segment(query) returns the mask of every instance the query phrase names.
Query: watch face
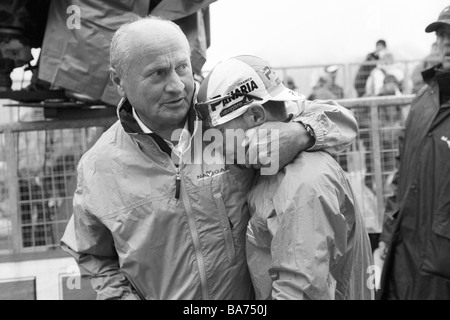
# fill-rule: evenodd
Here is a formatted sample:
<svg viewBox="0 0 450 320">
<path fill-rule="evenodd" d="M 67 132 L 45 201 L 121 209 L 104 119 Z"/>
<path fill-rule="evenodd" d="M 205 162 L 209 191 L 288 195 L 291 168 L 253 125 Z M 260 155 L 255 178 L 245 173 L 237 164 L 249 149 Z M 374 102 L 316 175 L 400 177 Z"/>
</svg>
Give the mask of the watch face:
<svg viewBox="0 0 450 320">
<path fill-rule="evenodd" d="M 306 124 L 305 127 L 305 128 L 310 135 L 315 139 L 315 135 L 314 131 L 311 126 Z"/>
</svg>

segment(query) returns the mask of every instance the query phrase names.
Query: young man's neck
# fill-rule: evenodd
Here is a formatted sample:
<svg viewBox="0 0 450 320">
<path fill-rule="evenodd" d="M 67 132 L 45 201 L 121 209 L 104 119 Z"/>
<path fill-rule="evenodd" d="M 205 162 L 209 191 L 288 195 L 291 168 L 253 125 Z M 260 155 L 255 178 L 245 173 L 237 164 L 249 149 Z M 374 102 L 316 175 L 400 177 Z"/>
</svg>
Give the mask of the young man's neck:
<svg viewBox="0 0 450 320">
<path fill-rule="evenodd" d="M 266 122 L 286 122 L 288 118 L 289 120 L 289 115 L 286 113 L 282 115 L 273 115 L 268 112 L 266 112 Z"/>
</svg>

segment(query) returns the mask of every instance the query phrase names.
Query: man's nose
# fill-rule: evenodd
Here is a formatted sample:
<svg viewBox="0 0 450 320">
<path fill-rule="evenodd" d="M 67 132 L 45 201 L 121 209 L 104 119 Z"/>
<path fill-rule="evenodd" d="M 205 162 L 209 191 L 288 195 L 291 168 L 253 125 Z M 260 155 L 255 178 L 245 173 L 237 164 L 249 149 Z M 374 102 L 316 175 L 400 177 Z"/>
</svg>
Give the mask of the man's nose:
<svg viewBox="0 0 450 320">
<path fill-rule="evenodd" d="M 168 82 L 166 86 L 166 90 L 169 92 L 181 92 L 184 90 L 185 86 L 179 75 L 173 70 L 170 74 L 169 79 L 168 77 Z"/>
</svg>

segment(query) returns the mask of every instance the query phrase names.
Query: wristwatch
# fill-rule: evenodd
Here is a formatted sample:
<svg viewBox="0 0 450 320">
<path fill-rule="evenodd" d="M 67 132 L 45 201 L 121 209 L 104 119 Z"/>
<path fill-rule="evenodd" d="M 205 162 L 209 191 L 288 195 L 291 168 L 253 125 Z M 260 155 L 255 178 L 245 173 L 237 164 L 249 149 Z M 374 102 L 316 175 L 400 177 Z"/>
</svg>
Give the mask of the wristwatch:
<svg viewBox="0 0 450 320">
<path fill-rule="evenodd" d="M 309 124 L 305 124 L 305 123 L 301 121 L 296 121 L 300 124 L 303 125 L 303 126 L 308 134 L 314 139 L 314 143 L 316 140 L 316 136 L 313 129 L 312 128 Z"/>
</svg>

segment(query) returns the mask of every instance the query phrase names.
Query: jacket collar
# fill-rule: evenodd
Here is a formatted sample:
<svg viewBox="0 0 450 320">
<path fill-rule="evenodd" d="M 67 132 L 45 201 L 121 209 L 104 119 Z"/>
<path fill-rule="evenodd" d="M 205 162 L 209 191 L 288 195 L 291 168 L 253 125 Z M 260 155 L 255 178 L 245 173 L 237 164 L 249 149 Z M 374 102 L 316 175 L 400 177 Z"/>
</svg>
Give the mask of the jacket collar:
<svg viewBox="0 0 450 320">
<path fill-rule="evenodd" d="M 422 76 L 424 81 L 428 84 L 430 85 L 431 83 L 435 78 L 442 66 L 442 63 L 439 64 L 434 66 L 433 67 L 422 72 Z"/>
<path fill-rule="evenodd" d="M 442 70 L 442 64 L 439 64 L 431 68 L 422 72 L 423 79 L 429 86 L 433 86 L 438 89 L 439 95 L 439 104 L 447 106 L 450 100 L 450 71 L 446 71 Z"/>
<path fill-rule="evenodd" d="M 135 119 L 133 115 L 132 108 L 131 104 L 129 103 L 128 99 L 124 98 L 120 101 L 120 102 L 117 109 L 117 114 L 121 124 L 124 129 L 126 133 L 131 134 L 144 134 L 144 133 Z"/>
<path fill-rule="evenodd" d="M 133 115 L 133 108 L 127 98 L 123 98 L 120 102 L 117 109 L 117 114 L 121 124 L 127 134 L 145 134 L 137 122 Z M 191 135 L 193 134 L 195 126 L 196 116 L 193 106 L 193 101 L 191 107 L 188 113 L 188 129 Z M 157 135 L 155 132 L 149 135 Z"/>
<path fill-rule="evenodd" d="M 172 151 L 166 142 L 161 136 L 156 133 L 144 133 L 136 120 L 133 115 L 133 108 L 127 98 L 123 98 L 120 102 L 117 108 L 117 114 L 121 124 L 124 130 L 127 134 L 136 135 L 146 135 L 152 137 L 161 149 L 171 157 Z M 194 134 L 196 119 L 196 114 L 193 107 L 193 100 L 190 107 L 188 114 L 188 130 L 192 137 Z"/>
</svg>

